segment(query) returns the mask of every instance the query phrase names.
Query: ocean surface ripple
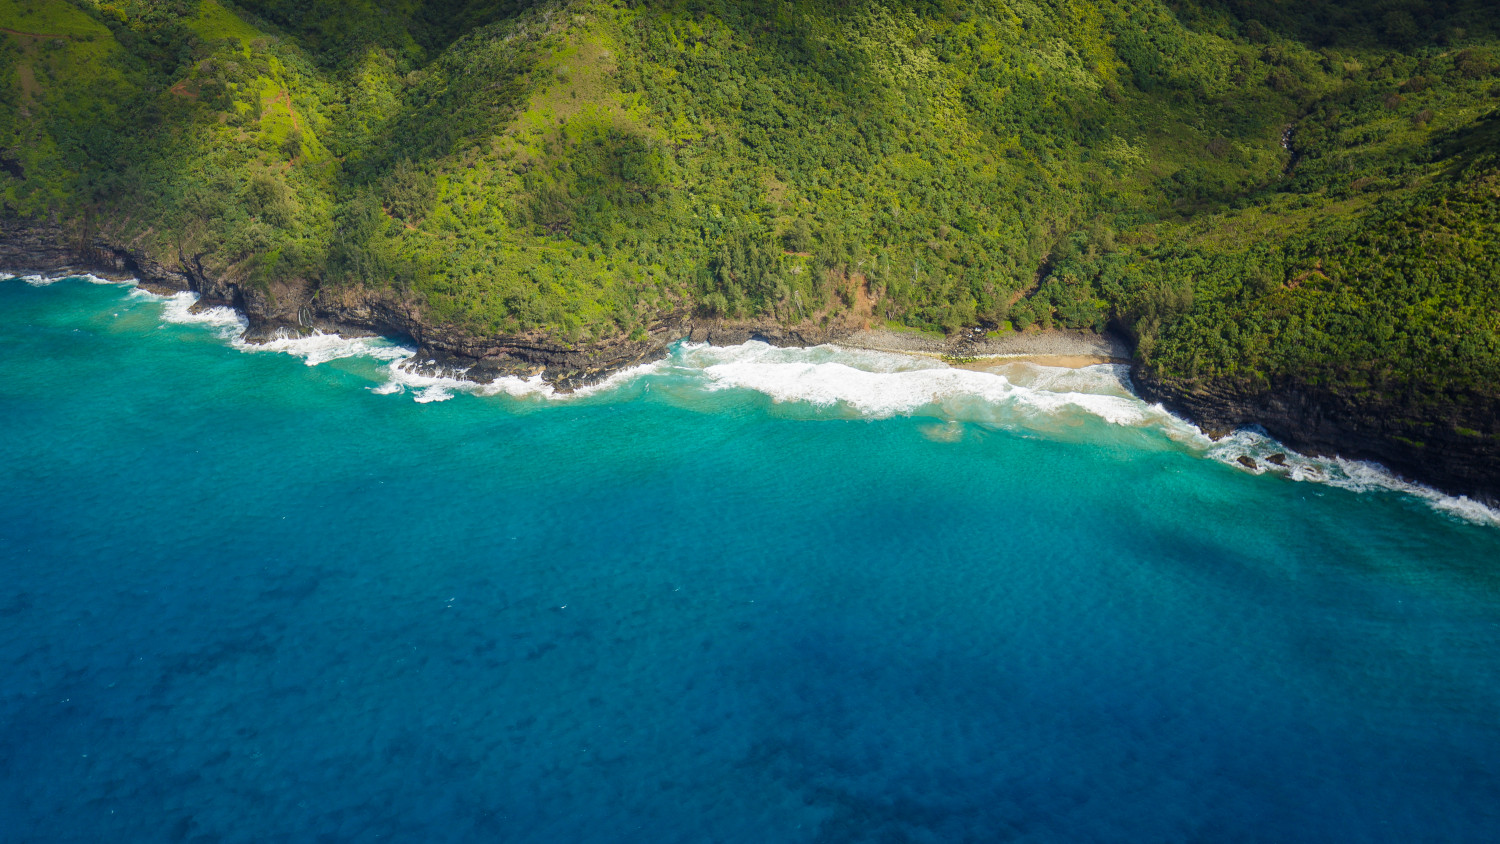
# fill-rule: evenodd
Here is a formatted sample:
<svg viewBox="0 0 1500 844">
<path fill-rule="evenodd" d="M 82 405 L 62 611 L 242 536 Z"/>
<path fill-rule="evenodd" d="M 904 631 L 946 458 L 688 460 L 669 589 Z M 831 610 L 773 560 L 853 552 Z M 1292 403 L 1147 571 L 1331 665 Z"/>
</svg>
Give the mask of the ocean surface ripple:
<svg viewBox="0 0 1500 844">
<path fill-rule="evenodd" d="M 678 344 L 668 357 L 567 395 L 534 378 L 479 384 L 418 376 L 406 366 L 415 350 L 387 339 L 319 335 L 246 345 L 239 315 L 97 279 L 0 281 L 0 678 L 0 841 L 418 840 L 427 841 L 1491 841 L 1500 820 L 1500 537 L 1490 510 L 1402 482 L 1372 465 L 1300 457 L 1250 430 L 1219 441 L 1132 395 L 1125 367 L 1052 368 L 997 360 L 980 372 L 921 358 L 840 349 Z"/>
<path fill-rule="evenodd" d="M 669 358 L 620 371 L 599 383 L 571 392 L 559 392 L 539 376 L 526 379 L 508 376 L 484 383 L 421 374 L 406 367 L 416 349 L 384 338 L 350 338 L 322 333 L 252 345 L 240 339 L 247 325 L 241 315 L 224 306 L 193 311 L 196 294 L 179 293 L 165 300 L 162 317 L 166 322 L 207 326 L 240 350 L 281 352 L 302 358 L 310 367 L 343 358 L 364 357 L 388 363 L 383 383 L 372 389 L 380 395 L 409 394 L 419 403 L 449 400 L 459 393 L 566 401 L 608 394 L 647 376 L 666 376 L 688 381 L 707 391 L 738 388 L 756 391 L 779 403 L 797 403 L 847 416 L 878 419 L 898 415 L 937 416 L 951 421 L 985 423 L 1019 430 L 1054 431 L 1077 424 L 1078 414 L 1088 414 L 1115 425 L 1150 426 L 1187 449 L 1236 468 L 1245 468 L 1239 458 L 1250 457 L 1256 464 L 1252 474 L 1272 473 L 1295 481 L 1327 484 L 1356 492 L 1397 492 L 1415 497 L 1442 512 L 1480 524 L 1500 526 L 1500 512 L 1462 496 L 1450 496 L 1401 479 L 1376 463 L 1296 454 L 1258 430 L 1242 430 L 1215 442 L 1196 426 L 1132 394 L 1127 366 L 1102 364 L 1073 369 L 997 360 L 989 372 L 958 369 L 928 358 L 839 347 L 777 348 L 756 340 L 730 348 L 681 342 Z M 1266 460 L 1275 454 L 1283 466 Z"/>
</svg>

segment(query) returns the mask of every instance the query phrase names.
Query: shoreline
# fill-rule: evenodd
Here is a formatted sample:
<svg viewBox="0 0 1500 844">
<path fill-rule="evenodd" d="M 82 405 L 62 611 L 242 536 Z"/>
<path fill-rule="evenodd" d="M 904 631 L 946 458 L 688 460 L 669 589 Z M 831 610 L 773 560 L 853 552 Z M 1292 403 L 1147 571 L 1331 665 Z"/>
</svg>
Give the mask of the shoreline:
<svg viewBox="0 0 1500 844">
<path fill-rule="evenodd" d="M 687 323 L 680 339 L 726 346 L 723 328 L 730 327 L 732 333 L 745 334 L 744 340 L 757 340 L 782 348 L 809 348 L 822 345 L 938 360 L 954 368 L 981 371 L 997 366 L 1022 363 L 1063 368 L 1081 368 L 1099 364 L 1133 365 L 1125 340 L 1113 334 L 1061 329 L 1009 333 L 1001 337 L 974 338 L 961 334 L 951 338 L 925 332 L 884 329 L 857 329 L 841 335 L 835 330 L 804 335 L 798 328 L 755 322 L 737 325 L 714 319 L 701 324 Z M 244 341 L 258 346 L 278 339 L 322 333 L 349 339 L 376 337 L 413 342 L 418 348 L 417 358 L 427 351 L 414 337 L 402 332 L 383 332 L 374 327 L 321 323 L 309 329 L 286 326 L 256 326 L 255 316 L 236 304 L 212 300 L 198 290 L 166 284 L 121 271 L 67 266 L 48 270 L 0 271 L 0 276 L 11 278 L 39 277 L 52 280 L 88 276 L 112 283 L 129 284 L 160 297 L 188 291 L 201 297 L 192 307 L 193 313 L 216 307 L 229 307 L 249 322 Z M 576 383 L 554 384 L 561 393 L 600 382 L 633 364 L 623 364 L 607 371 L 601 370 L 597 379 Z M 474 368 L 443 368 L 430 374 L 484 383 L 470 374 Z M 807 336 L 812 342 L 795 342 Z"/>
<path fill-rule="evenodd" d="M 1215 439 L 1204 456 L 1257 475 L 1268 473 L 1296 480 L 1309 480 L 1359 491 L 1377 488 L 1419 497 L 1435 508 L 1479 524 L 1500 524 L 1500 510 L 1482 499 L 1468 499 L 1481 508 L 1475 511 L 1463 498 L 1408 479 L 1382 465 L 1370 465 L 1367 470 L 1341 462 L 1331 463 L 1315 452 L 1300 451 L 1282 440 L 1242 429 L 1227 437 Z M 946 366 L 923 371 L 967 370 L 1011 378 L 1022 376 L 1021 384 L 1036 374 L 1007 369 L 1019 364 L 1074 368 L 1121 362 L 1117 359 L 1084 356 L 1032 355 L 1011 352 L 991 354 L 958 362 L 942 361 Z M 427 383 L 406 381 L 397 376 L 395 381 L 416 392 L 418 402 L 445 400 L 453 391 L 474 389 L 478 395 L 490 395 L 483 382 L 464 379 L 472 388 L 439 378 Z M 1010 348 L 1025 347 L 1016 341 L 1039 341 L 1054 349 L 1061 343 L 1093 343 L 1095 338 L 1038 333 L 1023 337 L 1006 338 Z M 889 343 L 879 352 L 940 361 L 940 356 L 929 350 L 889 348 Z M 146 290 L 132 278 L 117 275 L 108 278 L 90 273 L 89 281 Z M 561 398 L 569 394 L 588 395 L 591 389 L 555 390 L 553 384 L 531 384 L 529 390 L 541 390 L 549 397 Z M 231 310 L 218 305 L 186 308 L 183 291 L 163 290 L 169 298 L 175 297 L 177 311 Z M 19 279 L 43 279 L 30 283 L 41 285 L 79 274 L 70 272 L 59 274 L 27 274 Z M 302 339 L 321 337 L 354 340 L 372 337 L 366 331 L 356 335 L 336 334 L 303 335 Z M 233 345 L 243 351 L 260 346 L 272 347 L 275 342 L 251 344 L 242 343 L 243 334 L 235 334 Z M 940 439 L 952 435 L 948 429 L 932 425 L 924 434 Z M 843 343 L 829 343 L 834 348 L 853 350 L 869 348 Z M 223 316 L 216 315 L 206 321 L 209 326 L 223 326 Z M 292 351 L 314 365 L 318 361 L 300 351 Z M 398 358 L 408 361 L 409 347 Z M 369 348 L 353 354 L 375 354 Z M 1137 400 L 1150 401 L 1134 390 Z M 240 321 L 238 328 L 243 331 L 243 318 L 235 312 Z M 183 322 L 179 317 L 168 317 L 171 322 Z M 340 353 L 326 359 L 350 356 Z M 1122 386 L 1130 387 L 1127 375 Z M 1179 421 L 1187 421 L 1182 416 L 1174 414 Z M 749 389 L 765 390 L 752 384 Z M 289 351 L 285 347 L 271 351 Z M 519 394 L 506 388 L 511 395 Z"/>
<path fill-rule="evenodd" d="M 428 324 L 419 304 L 387 289 L 322 289 L 302 280 L 263 289 L 216 277 L 197 260 L 180 256 L 167 262 L 99 236 L 67 236 L 61 225 L 0 219 L 0 265 L 52 276 L 71 273 L 128 281 L 157 294 L 189 291 L 200 295 L 196 307 L 228 306 L 244 316 L 249 325 L 244 341 L 254 343 L 321 332 L 352 338 L 374 334 L 409 341 L 418 350 L 410 369 L 416 374 L 486 383 L 507 375 L 527 379 L 540 376 L 562 393 L 600 382 L 619 371 L 664 357 L 670 345 L 684 339 L 726 347 L 757 339 L 779 347 L 805 347 L 826 344 L 931 358 L 966 369 L 1032 362 L 1039 365 L 1127 363 L 1132 391 L 1141 398 L 1161 404 L 1217 440 L 1243 428 L 1259 426 L 1289 448 L 1304 454 L 1377 462 L 1408 480 L 1493 505 L 1500 502 L 1500 445 L 1451 429 L 1439 407 L 1411 406 L 1412 396 L 1391 395 L 1356 401 L 1294 376 L 1259 384 L 1169 378 L 1133 360 L 1134 349 L 1118 334 L 1071 331 L 1025 332 L 993 337 L 976 328 L 951 336 L 843 324 L 790 326 L 763 320 L 702 320 L 685 313 L 665 315 L 639 339 L 615 338 L 578 345 L 540 334 L 482 336 L 451 326 Z"/>
<path fill-rule="evenodd" d="M 1110 334 L 1098 335 L 1081 331 L 1057 330 L 1016 333 L 979 343 L 961 338 L 944 340 L 928 335 L 887 330 L 862 329 L 842 338 L 830 339 L 823 344 L 851 350 L 871 351 L 939 361 L 953 368 L 975 371 L 987 371 L 1000 366 L 1021 364 L 1074 369 L 1103 364 L 1132 366 L 1133 361 L 1122 339 Z M 915 342 L 900 342 L 914 337 Z"/>
<path fill-rule="evenodd" d="M 958 360 L 963 362 L 1007 358 L 1099 358 L 1114 362 L 1131 362 L 1133 354 L 1125 339 L 1111 332 L 1097 333 L 1082 330 L 1056 329 L 1041 331 L 1009 332 L 997 337 L 972 330 L 949 337 L 915 331 L 904 331 L 885 328 L 867 328 L 856 331 L 838 343 L 856 348 Z"/>
<path fill-rule="evenodd" d="M 991 371 L 999 367 L 1020 364 L 1027 364 L 1045 367 L 1079 369 L 1097 365 L 1113 365 L 1132 366 L 1132 361 L 1128 358 L 1093 355 L 1038 354 L 1006 354 L 985 356 L 948 363 L 955 368 L 977 371 Z"/>
</svg>

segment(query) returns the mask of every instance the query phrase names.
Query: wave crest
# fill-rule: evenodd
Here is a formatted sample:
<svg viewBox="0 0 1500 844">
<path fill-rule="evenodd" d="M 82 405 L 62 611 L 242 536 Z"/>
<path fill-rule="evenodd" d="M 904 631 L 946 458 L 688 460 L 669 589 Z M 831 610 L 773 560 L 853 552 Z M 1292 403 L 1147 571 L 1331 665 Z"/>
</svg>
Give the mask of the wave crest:
<svg viewBox="0 0 1500 844">
<path fill-rule="evenodd" d="M 183 291 L 164 297 L 156 297 L 163 303 L 162 318 L 167 323 L 183 325 L 195 325 L 210 329 L 225 340 L 238 340 L 249 327 L 248 320 L 233 308 L 220 306 L 194 310 L 200 296 L 196 293 Z"/>
<path fill-rule="evenodd" d="M 1466 496 L 1452 496 L 1423 485 L 1404 480 L 1379 464 L 1336 457 L 1308 456 L 1292 451 L 1262 431 L 1244 428 L 1215 442 L 1200 434 L 1206 456 L 1257 475 L 1275 474 L 1293 481 L 1318 483 L 1354 492 L 1393 492 L 1409 495 L 1422 500 L 1435 509 L 1477 524 L 1500 527 L 1500 512 Z M 1248 458 L 1255 464 L 1253 468 L 1241 462 L 1241 458 Z"/>
<path fill-rule="evenodd" d="M 299 357 L 310 367 L 345 358 L 364 357 L 385 362 L 385 380 L 371 391 L 381 395 L 409 394 L 418 403 L 441 402 L 461 393 L 558 403 L 607 394 L 647 377 L 684 379 L 708 392 L 740 389 L 758 392 L 776 402 L 837 409 L 859 419 L 923 414 L 944 420 L 944 424 L 923 426 L 923 435 L 940 442 L 955 442 L 962 438 L 961 422 L 976 422 L 1026 430 L 1055 430 L 1092 418 L 1112 425 L 1154 429 L 1186 450 L 1258 475 L 1272 472 L 1292 481 L 1318 483 L 1355 492 L 1394 492 L 1418 498 L 1440 512 L 1481 525 L 1500 526 L 1500 512 L 1466 497 L 1452 496 L 1403 480 L 1375 463 L 1299 455 L 1259 431 L 1243 430 L 1214 442 L 1195 426 L 1134 395 L 1126 365 L 1100 364 L 1074 369 L 999 360 L 976 369 L 955 368 L 930 358 L 837 347 L 781 348 L 757 341 L 726 347 L 679 342 L 665 359 L 619 371 L 595 385 L 564 393 L 539 377 L 502 377 L 488 383 L 419 374 L 409 365 L 417 350 L 382 337 L 350 338 L 335 334 L 278 337 L 260 345 L 244 342 L 247 319 L 229 307 L 195 308 L 199 295 L 186 291 L 163 297 L 134 287 L 128 296 L 161 303 L 163 323 L 200 326 L 212 331 L 241 351 L 283 353 Z M 64 276 L 10 276 L 14 280 L 41 287 L 69 278 L 110 285 L 132 284 L 72 273 Z"/>
<path fill-rule="evenodd" d="M 32 274 L 20 275 L 0 274 L 0 280 L 20 281 L 34 287 L 45 287 L 62 281 L 73 280 L 79 280 L 94 284 L 112 286 L 128 286 L 134 288 L 137 283 L 135 279 L 115 280 L 107 279 L 88 273 L 65 273 L 61 274 Z"/>
<path fill-rule="evenodd" d="M 1107 365 L 1055 372 L 1030 364 L 1010 364 L 1006 369 L 1024 367 L 1036 371 L 1035 383 L 1029 386 L 1000 373 L 954 368 L 933 360 L 879 352 L 852 351 L 829 345 L 806 349 L 779 349 L 754 341 L 736 347 L 689 347 L 682 356 L 682 364 L 699 366 L 710 390 L 744 388 L 763 393 L 777 402 L 802 402 L 821 407 L 845 407 L 864 417 L 883 418 L 927 409 L 941 416 L 967 421 L 1002 422 L 1018 417 L 1051 415 L 1070 410 L 1084 412 L 1115 425 L 1141 425 L 1160 416 L 1148 405 L 1130 395 L 1120 378 L 1122 367 Z"/>
<path fill-rule="evenodd" d="M 235 340 L 235 348 L 250 352 L 278 352 L 302 358 L 306 366 L 315 366 L 335 360 L 362 357 L 383 361 L 403 361 L 412 357 L 417 351 L 412 347 L 380 337 L 347 337 L 340 334 L 316 331 L 309 335 L 293 336 L 284 333 L 262 343 L 247 343 L 242 337 Z"/>
</svg>

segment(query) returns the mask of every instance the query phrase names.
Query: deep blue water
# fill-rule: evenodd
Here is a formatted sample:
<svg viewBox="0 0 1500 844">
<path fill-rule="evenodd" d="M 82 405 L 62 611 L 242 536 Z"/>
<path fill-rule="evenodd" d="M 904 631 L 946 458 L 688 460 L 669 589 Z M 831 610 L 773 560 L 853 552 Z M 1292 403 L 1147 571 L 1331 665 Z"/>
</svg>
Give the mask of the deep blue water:
<svg viewBox="0 0 1500 844">
<path fill-rule="evenodd" d="M 437 403 L 382 392 L 383 363 L 354 357 L 310 367 L 294 355 L 238 352 L 205 326 L 162 323 L 162 305 L 119 288 L 69 280 L 41 288 L 12 280 L 0 290 L 0 841 L 1205 841 L 1495 841 L 1500 829 L 1500 528 L 1466 522 L 1401 492 L 1360 492 L 1235 470 L 1149 424 L 1112 424 L 1085 412 L 997 412 L 947 424 L 937 408 L 877 419 L 661 370 L 581 400 L 462 395 Z"/>
</svg>

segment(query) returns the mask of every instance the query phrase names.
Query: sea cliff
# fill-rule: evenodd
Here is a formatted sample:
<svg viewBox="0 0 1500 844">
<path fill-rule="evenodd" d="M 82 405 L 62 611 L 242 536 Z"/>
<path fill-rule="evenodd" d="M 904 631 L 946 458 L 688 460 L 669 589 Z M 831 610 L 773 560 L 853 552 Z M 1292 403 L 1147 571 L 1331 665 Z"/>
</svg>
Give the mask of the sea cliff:
<svg viewBox="0 0 1500 844">
<path fill-rule="evenodd" d="M 1148 366 L 1135 366 L 1132 377 L 1138 393 L 1193 421 L 1215 439 L 1244 426 L 1257 425 L 1292 449 L 1309 454 L 1375 461 L 1406 477 L 1451 493 L 1465 495 L 1492 504 L 1500 500 L 1500 436 L 1495 432 L 1469 429 L 1456 424 L 1455 419 L 1500 419 L 1500 409 L 1493 397 L 1475 393 L 1416 393 L 1394 389 L 1371 389 L 1356 397 L 1293 377 L 1259 385 L 1222 379 L 1217 381 L 1162 378 Z"/>
<path fill-rule="evenodd" d="M 669 345 L 683 339 L 725 345 L 756 339 L 784 347 L 834 343 L 892 350 L 889 332 L 876 337 L 853 322 L 788 327 L 771 320 L 727 320 L 686 315 L 654 323 L 643 336 L 571 344 L 540 334 L 481 335 L 425 320 L 420 303 L 390 291 L 353 287 L 329 291 L 307 282 L 258 287 L 220 279 L 188 256 L 162 257 L 54 225 L 0 220 L 0 267 L 39 272 L 85 271 L 109 277 L 132 277 L 149 290 L 197 292 L 200 307 L 230 306 L 247 316 L 249 343 L 314 331 L 411 337 L 419 351 L 410 366 L 422 373 L 486 381 L 502 375 L 541 376 L 562 390 L 598 381 L 620 369 L 664 356 Z M 1500 502 L 1500 433 L 1458 427 L 1454 418 L 1500 419 L 1500 408 L 1492 397 L 1479 394 L 1433 395 L 1371 390 L 1355 397 L 1295 377 L 1264 384 L 1165 377 L 1137 362 L 1131 379 L 1142 397 L 1159 402 L 1217 438 L 1242 427 L 1258 425 L 1291 448 L 1309 454 L 1376 461 L 1410 479 L 1490 503 Z M 987 342 L 980 333 L 940 338 L 920 337 L 901 343 L 914 353 L 959 356 L 995 351 L 1026 352 L 1020 345 Z M 1129 353 L 1118 337 L 1099 338 L 1085 353 L 1116 355 Z"/>
</svg>

